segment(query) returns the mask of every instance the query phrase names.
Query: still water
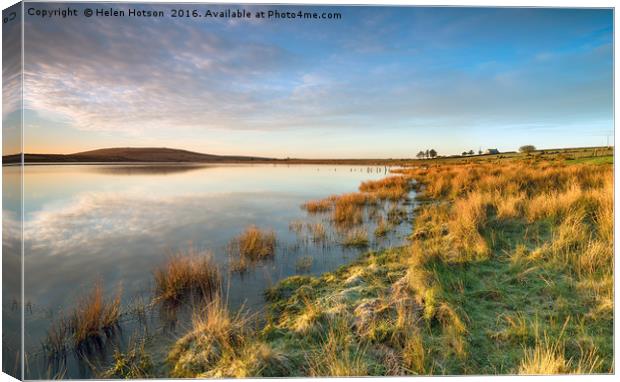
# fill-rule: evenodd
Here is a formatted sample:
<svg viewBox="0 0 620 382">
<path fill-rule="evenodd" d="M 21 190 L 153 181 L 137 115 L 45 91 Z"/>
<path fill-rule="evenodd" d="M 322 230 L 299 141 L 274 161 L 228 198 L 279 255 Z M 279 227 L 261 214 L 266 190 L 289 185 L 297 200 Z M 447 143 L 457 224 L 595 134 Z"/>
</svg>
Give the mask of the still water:
<svg viewBox="0 0 620 382">
<path fill-rule="evenodd" d="M 242 306 L 251 311 L 259 311 L 264 305 L 264 290 L 281 279 L 298 273 L 319 274 L 354 260 L 363 250 L 345 248 L 338 244 L 337 233 L 329 231 L 329 242 L 318 245 L 302 240 L 299 234 L 289 228 L 292 221 L 319 221 L 325 217 L 309 215 L 299 207 L 306 201 L 357 190 L 361 181 L 385 177 L 389 169 L 385 167 L 308 165 L 114 165 L 60 165 L 26 166 L 24 171 L 25 313 L 26 353 L 30 355 L 30 378 L 52 377 L 58 373 L 41 354 L 41 345 L 53 321 L 64 311 L 69 310 L 82 295 L 100 280 L 109 296 L 122 287 L 124 305 L 130 305 L 138 299 L 152 299 L 153 270 L 162 264 L 170 254 L 191 248 L 212 252 L 225 277 L 228 303 L 233 309 Z M 241 275 L 227 272 L 226 244 L 250 225 L 274 230 L 277 237 L 276 256 Z M 384 240 L 374 239 L 371 225 L 367 225 L 372 248 L 402 243 L 408 230 L 405 222 Z M 166 324 L 154 321 L 154 331 L 161 330 L 162 343 L 178 338 L 188 326 L 189 322 L 181 322 L 171 330 L 163 330 Z M 92 377 L 92 371 L 69 359 L 62 371 L 64 378 Z M 310 258 L 312 264 L 300 270 L 300 258 Z M 128 324 L 124 331 L 126 337 L 135 325 Z"/>
</svg>

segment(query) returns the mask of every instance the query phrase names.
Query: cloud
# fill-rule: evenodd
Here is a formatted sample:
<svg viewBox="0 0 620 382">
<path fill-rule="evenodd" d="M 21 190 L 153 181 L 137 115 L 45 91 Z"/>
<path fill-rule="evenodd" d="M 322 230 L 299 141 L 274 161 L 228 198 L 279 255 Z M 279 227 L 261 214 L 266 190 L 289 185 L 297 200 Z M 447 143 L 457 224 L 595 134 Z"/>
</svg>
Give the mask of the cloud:
<svg viewBox="0 0 620 382">
<path fill-rule="evenodd" d="M 177 129 L 197 127 L 222 127 L 243 124 L 239 114 L 249 112 L 261 106 L 263 101 L 250 92 L 246 92 L 240 84 L 271 76 L 294 65 L 295 58 L 293 54 L 275 45 L 254 41 L 229 39 L 225 34 L 191 23 L 179 23 L 166 20 L 160 22 L 119 19 L 94 20 L 86 23 L 83 18 L 64 20 L 58 24 L 29 17 L 25 35 L 26 43 L 25 94 L 26 107 L 57 118 L 62 115 L 74 127 L 83 130 L 118 131 L 137 134 L 154 129 Z"/>
<path fill-rule="evenodd" d="M 526 126 L 543 121 L 560 126 L 568 120 L 611 120 L 611 46 L 601 37 L 590 39 L 597 43 L 582 45 L 582 37 L 553 32 L 549 41 L 529 35 L 522 19 L 529 16 L 519 10 L 518 17 L 507 18 L 512 12 L 434 10 L 401 9 L 399 13 L 362 7 L 344 11 L 345 20 L 338 23 L 249 22 L 212 22 L 157 20 L 80 18 L 56 23 L 28 17 L 26 40 L 26 106 L 51 119 L 62 120 L 78 130 L 117 133 L 134 138 L 162 134 L 208 139 L 210 132 L 252 130 L 277 134 L 298 130 L 318 129 L 349 132 L 353 129 L 449 129 L 482 126 Z M 555 14 L 537 13 L 535 31 L 544 30 L 544 21 Z M 578 29 L 582 34 L 601 27 L 588 22 Z M 573 45 L 572 50 L 562 51 L 568 41 Z M 495 38 L 489 29 L 497 30 L 501 38 Z M 571 21 L 571 15 L 564 15 L 563 22 Z"/>
<path fill-rule="evenodd" d="M 174 230 L 199 224 L 203 229 L 208 222 L 205 214 L 196 214 L 196 210 L 204 210 L 214 198 L 187 195 L 169 198 L 163 197 L 150 197 L 142 192 L 99 192 L 78 194 L 69 205 L 54 206 L 50 205 L 28 217 L 24 225 L 24 237 L 31 251 L 44 251 L 45 255 L 65 256 L 103 251 L 110 242 L 119 243 L 126 241 L 146 240 L 157 241 Z"/>
</svg>

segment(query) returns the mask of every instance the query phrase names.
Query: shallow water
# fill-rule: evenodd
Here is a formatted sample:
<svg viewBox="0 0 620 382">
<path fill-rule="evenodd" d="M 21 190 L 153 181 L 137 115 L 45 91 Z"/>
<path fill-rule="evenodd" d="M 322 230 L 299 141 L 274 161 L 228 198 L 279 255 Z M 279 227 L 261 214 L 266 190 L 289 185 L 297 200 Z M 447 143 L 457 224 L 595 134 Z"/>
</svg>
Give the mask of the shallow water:
<svg viewBox="0 0 620 382">
<path fill-rule="evenodd" d="M 100 280 L 110 296 L 121 286 L 126 311 L 141 296 L 147 303 L 151 298 L 153 272 L 171 253 L 191 247 L 212 252 L 225 277 L 226 295 L 230 306 L 235 309 L 243 305 L 247 310 L 257 312 L 264 306 L 264 290 L 279 280 L 298 273 L 317 274 L 332 270 L 355 259 L 362 250 L 345 248 L 339 245 L 339 232 L 328 230 L 328 242 L 317 244 L 307 239 L 305 231 L 300 234 L 288 228 L 292 221 L 328 221 L 325 216 L 309 216 L 299 206 L 306 201 L 357 190 L 361 181 L 385 177 L 389 169 L 382 167 L 295 165 L 125 165 L 60 165 L 26 166 L 24 187 L 25 285 L 25 311 L 26 353 L 30 354 L 29 378 L 50 377 L 62 372 L 65 378 L 83 378 L 92 376 L 91 369 L 71 356 L 60 366 L 51 364 L 42 356 L 41 345 L 51 324 L 63 310 L 69 310 L 81 295 Z M 249 225 L 275 230 L 277 238 L 276 256 L 241 275 L 227 272 L 226 245 Z M 176 320 L 163 319 L 155 309 L 147 320 L 151 347 L 163 354 L 167 345 L 187 329 L 189 315 L 181 311 Z M 373 249 L 401 243 L 408 231 L 404 222 L 383 240 L 374 240 L 372 234 L 373 224 L 366 224 Z M 122 347 L 137 328 L 145 330 L 128 317 L 121 326 L 121 338 L 110 342 Z M 104 351 L 97 362 L 106 363 L 110 353 Z M 306 267 L 300 267 L 300 258 L 306 259 Z"/>
</svg>

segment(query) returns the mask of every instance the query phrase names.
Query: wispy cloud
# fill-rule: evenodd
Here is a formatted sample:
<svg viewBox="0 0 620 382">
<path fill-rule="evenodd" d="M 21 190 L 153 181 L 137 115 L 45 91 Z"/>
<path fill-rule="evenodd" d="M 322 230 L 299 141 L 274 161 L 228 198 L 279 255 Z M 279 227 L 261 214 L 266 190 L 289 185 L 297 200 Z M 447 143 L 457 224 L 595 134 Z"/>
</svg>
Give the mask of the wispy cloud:
<svg viewBox="0 0 620 382">
<path fill-rule="evenodd" d="M 607 13 L 523 10 L 395 8 L 335 8 L 345 14 L 342 22 L 211 22 L 160 20 L 78 18 L 56 23 L 28 17 L 26 32 L 25 105 L 49 120 L 63 121 L 66 125 L 83 132 L 109 132 L 136 139 L 174 131 L 175 136 L 207 141 L 218 132 L 260 131 L 285 145 L 292 142 L 294 130 L 327 129 L 349 134 L 351 128 L 361 132 L 382 129 L 400 129 L 403 136 L 412 136 L 431 125 L 440 135 L 457 128 L 465 129 L 528 125 L 544 120 L 559 127 L 567 121 L 611 120 L 611 35 L 605 26 L 611 22 Z"/>
</svg>

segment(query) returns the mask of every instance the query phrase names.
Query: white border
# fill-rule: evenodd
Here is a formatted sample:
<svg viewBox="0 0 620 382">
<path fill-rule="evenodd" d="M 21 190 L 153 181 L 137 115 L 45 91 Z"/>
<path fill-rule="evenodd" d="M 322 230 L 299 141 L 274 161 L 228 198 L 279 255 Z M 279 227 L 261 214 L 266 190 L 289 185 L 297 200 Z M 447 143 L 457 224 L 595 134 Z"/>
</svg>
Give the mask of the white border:
<svg viewBox="0 0 620 382">
<path fill-rule="evenodd" d="M 615 8 L 615 2 L 607 0 L 592 0 L 588 1 L 578 0 L 522 0 L 518 1 L 510 0 L 503 1 L 493 0 L 450 0 L 446 1 L 428 0 L 419 1 L 413 0 L 377 0 L 373 1 L 363 0 L 317 0 L 305 1 L 297 0 L 273 1 L 241 0 L 196 1 L 152 0 L 150 1 L 126 1 L 126 3 L 217 3 L 246 4 L 266 4 L 273 3 L 325 5 L 370 5 L 387 6 L 391 5 L 412 6 L 460 6 L 509 7 L 556 7 L 569 8 L 574 7 L 605 8 Z M 569 376 L 563 375 L 559 376 L 459 376 L 445 377 L 441 376 L 423 377 L 415 377 L 417 381 L 437 381 L 450 379 L 466 382 L 485 380 L 536 381 L 583 381 L 616 380 L 615 375 L 599 375 Z M 618 69 L 615 65 L 615 53 L 618 39 L 617 38 L 618 14 L 614 10 L 614 132 L 615 130 L 615 116 L 618 109 L 618 102 L 615 96 L 616 84 Z M 399 381 L 410 381 L 413 377 L 378 377 L 374 380 Z M 103 0 L 86 1 L 66 0 L 55 2 L 74 3 L 115 2 Z M 617 350 L 619 343 L 618 336 L 614 337 L 614 362 L 617 366 L 618 354 Z M 18 2 L 14 0 L 0 0 L 2 10 Z M 614 161 L 614 173 L 616 190 L 619 183 L 619 170 Z M 617 269 L 618 248 L 614 242 L 614 269 Z M 13 381 L 14 379 L 5 374 L 0 373 L 0 382 Z M 619 230 L 617 216 L 615 216 L 614 236 L 618 237 Z M 619 299 L 617 294 L 614 294 L 614 318 Z M 341 378 L 316 378 L 316 380 L 327 381 L 337 381 Z M 614 196 L 614 210 L 617 211 L 620 204 Z M 360 381 L 369 379 L 365 378 L 346 378 L 351 381 Z M 618 320 L 614 320 L 614 333 L 617 333 L 618 325 Z M 281 378 L 280 381 L 297 381 L 301 379 Z M 247 381 L 261 382 L 266 379 L 247 379 Z M 179 379 L 167 379 L 167 381 L 184 381 Z M 614 133 L 614 146 L 617 147 L 617 141 Z M 46 2 L 41 0 L 35 0 L 27 2 Z M 617 149 L 614 149 L 614 156 L 617 157 Z M 2 102 L 2 96 L 0 91 L 0 105 Z M 0 199 L 1 195 L 1 179 L 0 181 Z M 0 286 L 2 276 L 0 271 Z M 0 29 L 0 42 L 1 40 L 1 27 Z"/>
</svg>

